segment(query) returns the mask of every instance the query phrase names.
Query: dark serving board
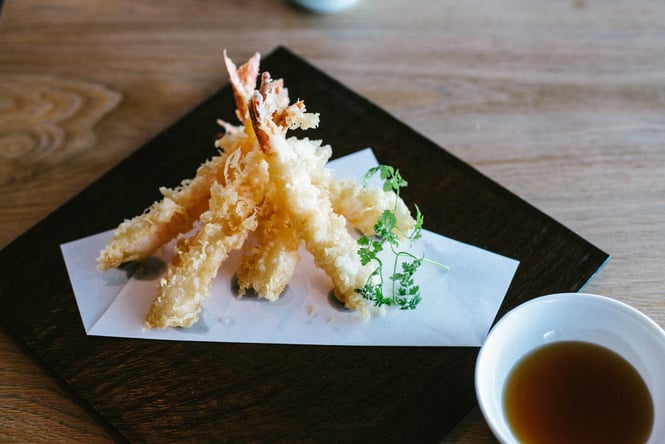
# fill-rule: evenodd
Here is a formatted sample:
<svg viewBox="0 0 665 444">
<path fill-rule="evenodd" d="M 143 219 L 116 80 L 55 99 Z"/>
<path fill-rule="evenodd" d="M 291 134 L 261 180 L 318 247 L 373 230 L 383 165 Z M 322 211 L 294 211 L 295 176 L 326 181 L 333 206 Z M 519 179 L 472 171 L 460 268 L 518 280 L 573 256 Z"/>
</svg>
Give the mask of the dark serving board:
<svg viewBox="0 0 665 444">
<path fill-rule="evenodd" d="M 159 197 L 158 186 L 172 186 L 193 175 L 200 162 L 214 155 L 213 140 L 220 130 L 215 122 L 218 117 L 235 122 L 232 92 L 227 86 L 142 147 L 85 190 L 0 251 L 0 319 L 6 330 L 98 417 L 120 441 L 337 441 L 427 442 L 440 440 L 475 404 L 473 371 L 478 348 L 379 347 L 311 346 L 154 341 L 86 336 L 59 248 L 59 244 L 113 228 L 124 219 L 138 213 Z M 283 77 L 293 99 L 304 98 L 309 110 L 321 112 L 321 127 L 303 134 L 333 145 L 335 157 L 372 146 L 380 162 L 397 166 L 410 182 L 403 195 L 408 204 L 419 203 L 429 229 L 519 260 L 520 265 L 497 318 L 519 303 L 546 293 L 578 291 L 608 258 L 607 254 L 377 107 L 282 47 L 264 58 L 261 69 L 270 71 L 274 78 Z"/>
</svg>

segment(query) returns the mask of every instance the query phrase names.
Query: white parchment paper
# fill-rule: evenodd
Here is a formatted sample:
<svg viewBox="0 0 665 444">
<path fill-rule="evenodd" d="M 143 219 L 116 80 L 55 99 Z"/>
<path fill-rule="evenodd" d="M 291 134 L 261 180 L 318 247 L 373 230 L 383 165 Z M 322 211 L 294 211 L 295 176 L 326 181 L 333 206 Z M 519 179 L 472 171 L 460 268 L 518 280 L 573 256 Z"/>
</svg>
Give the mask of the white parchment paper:
<svg viewBox="0 0 665 444">
<path fill-rule="evenodd" d="M 209 298 L 204 301 L 201 319 L 192 328 L 143 329 L 143 319 L 157 291 L 157 283 L 172 253 L 170 246 L 163 247 L 157 256 L 132 269 L 102 271 L 96 270 L 96 258 L 111 236 L 111 231 L 63 244 L 61 248 L 84 327 L 88 335 L 169 340 L 300 344 L 384 346 L 391 345 L 436 346 L 480 346 L 484 339 L 518 267 L 518 261 L 424 230 L 423 237 L 413 248 L 416 253 L 424 252 L 427 258 L 447 265 L 449 270 L 424 263 L 415 276 L 424 299 L 415 310 L 405 311 L 388 308 L 385 313 L 364 321 L 357 313 L 342 308 L 329 294 L 332 288 L 331 280 L 313 264 L 312 257 L 302 248 L 300 261 L 292 281 L 276 303 L 250 296 L 236 298 L 233 289 L 233 279 L 240 256 L 238 251 L 225 261 L 213 283 Z M 366 149 L 328 163 L 337 176 L 360 180 L 361 175 L 377 163 L 371 149 Z"/>
</svg>

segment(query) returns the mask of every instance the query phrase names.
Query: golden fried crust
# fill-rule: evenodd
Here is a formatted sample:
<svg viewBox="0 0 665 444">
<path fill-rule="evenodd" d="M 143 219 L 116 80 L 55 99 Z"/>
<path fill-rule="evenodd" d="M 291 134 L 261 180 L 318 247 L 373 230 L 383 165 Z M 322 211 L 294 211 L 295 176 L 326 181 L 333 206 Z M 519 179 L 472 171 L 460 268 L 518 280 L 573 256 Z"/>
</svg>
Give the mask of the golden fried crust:
<svg viewBox="0 0 665 444">
<path fill-rule="evenodd" d="M 375 235 L 374 226 L 383 212 L 388 210 L 394 213 L 396 217 L 396 230 L 403 237 L 415 227 L 415 221 L 403 200 L 391 191 L 387 192 L 382 189 L 362 186 L 352 180 L 342 179 L 331 179 L 327 183 L 334 211 L 344 216 L 351 225 L 367 236 Z"/>
<path fill-rule="evenodd" d="M 159 293 L 153 302 L 145 321 L 146 327 L 189 327 L 198 320 L 201 302 L 207 296 L 211 283 L 219 268 L 232 250 L 239 249 L 258 224 L 257 207 L 262 202 L 268 178 L 268 165 L 260 152 L 253 152 L 244 157 L 232 174 L 233 178 L 224 187 L 216 182 L 211 186 L 210 208 L 200 217 L 201 227 L 191 238 L 182 238 L 176 249 L 176 256 L 159 285 Z"/>
<path fill-rule="evenodd" d="M 256 144 L 256 140 L 239 131 L 230 131 L 216 143 L 223 151 L 199 167 L 194 178 L 182 181 L 178 187 L 172 189 L 164 187 L 160 188 L 163 199 L 152 204 L 150 208 L 142 214 L 121 223 L 114 232 L 111 240 L 100 253 L 97 260 L 99 269 L 104 270 L 117 267 L 126 262 L 142 260 L 155 253 L 160 246 L 167 243 L 180 233 L 188 232 L 203 212 L 207 210 L 210 197 L 210 189 L 214 181 L 224 184 L 226 180 L 224 174 L 227 158 L 238 149 L 248 151 L 247 146 L 251 147 Z"/>
<path fill-rule="evenodd" d="M 317 127 L 319 115 L 307 112 L 303 101 L 289 105 L 288 93 L 281 80 L 273 80 L 264 72 L 259 90 L 255 91 L 259 59 L 258 53 L 238 69 L 224 53 L 225 60 L 236 102 L 237 114 L 243 125 L 237 127 L 220 120 L 226 134 L 215 142 L 221 153 L 200 166 L 194 178 L 184 181 L 175 189 L 161 188 L 163 199 L 153 204 L 145 213 L 120 224 L 109 243 L 100 254 L 97 265 L 102 269 L 115 267 L 124 262 L 144 259 L 173 238 L 179 236 L 174 257 L 158 287 L 158 292 L 145 319 L 146 328 L 189 327 L 199 319 L 202 301 L 208 296 L 212 280 L 232 250 L 246 248 L 237 272 L 240 295 L 252 287 L 260 297 L 275 301 L 292 277 L 299 259 L 298 249 L 302 241 L 318 266 L 333 280 L 337 298 L 366 319 L 370 312 L 357 289 L 364 285 L 370 270 L 360 264 L 356 242 L 349 233 L 349 225 L 371 235 L 378 216 L 388 209 L 396 214 L 398 231 L 406 234 L 415 224 L 406 206 L 394 193 L 363 187 L 351 181 L 335 179 L 325 166 L 333 151 L 329 146 L 307 139 L 285 138 L 288 129 Z M 253 243 L 246 242 L 253 232 Z M 186 237 L 195 226 L 199 229 Z"/>
<path fill-rule="evenodd" d="M 362 287 L 370 271 L 361 265 L 356 250 L 358 246 L 347 230 L 346 221 L 342 216 L 334 213 L 327 190 L 314 185 L 311 177 L 298 161 L 298 154 L 287 142 L 285 136 L 285 128 L 276 125 L 274 115 L 283 115 L 286 110 L 278 108 L 275 101 L 271 100 L 271 87 L 262 82 L 261 93 L 255 93 L 250 103 L 250 114 L 256 135 L 270 165 L 271 179 L 281 190 L 274 205 L 285 210 L 304 242 L 307 249 L 312 255 L 317 266 L 326 272 L 333 282 L 337 297 L 350 308 L 359 311 L 362 317 L 369 317 L 369 312 L 363 299 L 355 290 Z M 300 114 L 305 110 L 299 107 L 292 110 Z M 263 82 L 270 82 L 269 77 L 263 76 Z"/>
<path fill-rule="evenodd" d="M 237 273 L 239 296 L 245 295 L 246 291 L 252 289 L 259 297 L 274 301 L 278 299 L 293 275 L 300 258 L 298 251 L 300 240 L 287 215 L 274 209 L 271 204 L 266 204 L 263 208 L 259 226 L 254 234 L 256 243 L 250 251 L 242 257 Z"/>
<path fill-rule="evenodd" d="M 301 240 L 294 226 L 286 213 L 273 205 L 276 200 L 275 195 L 280 192 L 277 184 L 271 181 L 261 213 L 259 225 L 253 236 L 255 243 L 241 259 L 237 274 L 238 289 L 240 297 L 251 289 L 260 297 L 273 301 L 277 300 L 294 274 L 297 265 L 300 259 L 299 250 Z M 321 146 L 321 141 L 312 141 L 306 138 L 302 139 L 293 138 L 287 139 L 287 143 L 297 152 L 301 167 L 306 169 L 309 175 L 324 182 L 316 184 L 323 186 L 330 177 L 330 172 L 324 167 L 332 152 L 330 146 Z"/>
</svg>

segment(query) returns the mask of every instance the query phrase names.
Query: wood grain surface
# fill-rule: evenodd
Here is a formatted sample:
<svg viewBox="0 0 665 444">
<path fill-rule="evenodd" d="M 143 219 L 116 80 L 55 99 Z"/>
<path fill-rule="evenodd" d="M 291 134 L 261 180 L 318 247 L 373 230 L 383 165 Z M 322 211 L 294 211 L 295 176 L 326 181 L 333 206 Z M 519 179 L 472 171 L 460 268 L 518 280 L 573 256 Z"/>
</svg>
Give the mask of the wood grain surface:
<svg viewBox="0 0 665 444">
<path fill-rule="evenodd" d="M 360 0 L 352 9 L 335 15 L 313 15 L 279 1 L 222 2 L 218 1 L 164 2 L 82 1 L 42 2 L 25 0 L 4 2 L 0 24 L 0 246 L 9 243 L 225 83 L 220 54 L 224 47 L 239 61 L 255 51 L 268 52 L 280 43 L 289 47 L 476 168 L 611 254 L 613 258 L 584 290 L 611 296 L 637 306 L 664 327 L 665 215 L 665 146 L 665 5 L 657 1 L 508 1 L 452 2 Z M 0 441 L 49 441 L 87 442 L 111 440 L 112 436 L 36 363 L 4 334 L 0 341 Z M 476 409 L 446 438 L 447 442 L 492 442 L 492 438 Z"/>
</svg>

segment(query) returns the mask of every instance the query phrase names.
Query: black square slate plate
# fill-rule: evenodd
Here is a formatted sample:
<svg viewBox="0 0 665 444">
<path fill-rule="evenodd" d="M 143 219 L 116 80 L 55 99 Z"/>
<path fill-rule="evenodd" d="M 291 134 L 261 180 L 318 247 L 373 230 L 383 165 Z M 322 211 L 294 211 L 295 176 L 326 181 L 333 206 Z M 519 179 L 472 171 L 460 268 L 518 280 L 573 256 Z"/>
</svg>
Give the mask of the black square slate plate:
<svg viewBox="0 0 665 444">
<path fill-rule="evenodd" d="M 478 348 L 348 347 L 178 342 L 88 337 L 82 326 L 59 247 L 62 243 L 112 228 L 125 218 L 135 215 L 159 197 L 158 186 L 172 186 L 193 175 L 198 165 L 214 154 L 213 139 L 219 133 L 216 118 L 235 121 L 232 93 L 228 85 L 152 140 L 0 252 L 0 320 L 8 331 L 122 439 L 134 441 L 284 441 L 438 441 L 475 405 L 473 370 Z M 403 195 L 409 206 L 416 201 L 426 216 L 427 229 L 520 260 L 519 268 L 498 316 L 520 303 L 545 293 L 578 291 L 609 257 L 602 251 L 347 88 L 281 47 L 263 59 L 261 68 L 285 79 L 291 98 L 305 98 L 309 110 L 321 113 L 321 127 L 306 134 L 333 145 L 335 157 L 372 146 L 380 162 L 396 166 L 410 182 Z"/>
</svg>

